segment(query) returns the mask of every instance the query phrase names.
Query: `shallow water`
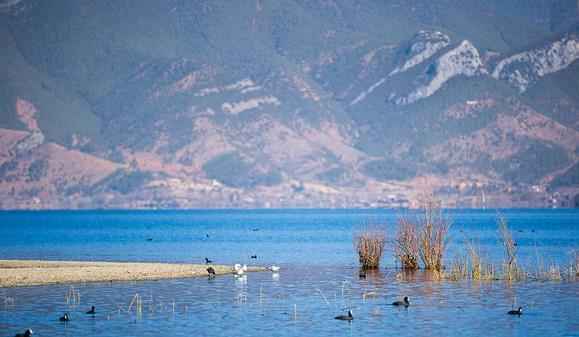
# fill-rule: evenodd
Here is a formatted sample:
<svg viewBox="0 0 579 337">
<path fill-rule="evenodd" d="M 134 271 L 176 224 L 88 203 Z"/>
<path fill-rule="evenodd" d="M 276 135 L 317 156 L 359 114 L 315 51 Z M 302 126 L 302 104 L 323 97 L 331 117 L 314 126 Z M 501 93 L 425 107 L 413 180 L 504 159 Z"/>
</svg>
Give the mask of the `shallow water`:
<svg viewBox="0 0 579 337">
<path fill-rule="evenodd" d="M 217 263 L 280 264 L 285 268 L 276 277 L 270 272 L 250 273 L 244 281 L 226 275 L 215 279 L 190 279 L 152 282 L 124 282 L 81 284 L 74 286 L 81 293 L 80 302 L 67 304 L 65 295 L 69 286 L 5 288 L 5 295 L 15 299 L 14 305 L 0 307 L 0 336 L 11 336 L 31 326 L 37 336 L 118 336 L 201 335 L 249 336 L 263 334 L 285 336 L 385 335 L 395 333 L 400 336 L 435 335 L 579 335 L 578 289 L 576 283 L 524 282 L 509 286 L 499 282 L 455 282 L 430 280 L 422 271 L 412 275 L 400 275 L 390 254 L 386 254 L 381 271 L 360 281 L 352 244 L 352 230 L 368 219 L 391 224 L 403 211 L 282 211 L 106 212 L 0 212 L 0 258 L 29 258 L 128 261 L 167 261 L 200 263 L 206 255 Z M 569 260 L 568 251 L 578 247 L 579 211 L 529 211 L 507 211 L 523 264 L 554 263 L 564 266 Z M 451 255 L 462 251 L 465 236 L 476 240 L 498 260 L 502 258 L 494 211 L 454 211 L 455 222 L 450 233 Z M 410 296 L 412 305 L 407 309 L 394 308 L 388 304 L 399 299 L 402 291 Z M 143 296 L 143 313 L 139 316 L 134 305 L 128 314 L 129 305 L 137 291 Z M 353 308 L 355 320 L 351 323 L 334 320 L 334 316 L 347 312 L 347 308 Z M 523 317 L 505 315 L 514 306 L 524 306 Z M 66 326 L 57 320 L 65 312 L 69 312 L 71 320 Z M 83 313 L 95 304 L 98 314 L 93 318 Z M 154 242 L 147 242 L 146 237 L 155 237 Z M 248 258 L 257 252 L 258 260 Z"/>
</svg>

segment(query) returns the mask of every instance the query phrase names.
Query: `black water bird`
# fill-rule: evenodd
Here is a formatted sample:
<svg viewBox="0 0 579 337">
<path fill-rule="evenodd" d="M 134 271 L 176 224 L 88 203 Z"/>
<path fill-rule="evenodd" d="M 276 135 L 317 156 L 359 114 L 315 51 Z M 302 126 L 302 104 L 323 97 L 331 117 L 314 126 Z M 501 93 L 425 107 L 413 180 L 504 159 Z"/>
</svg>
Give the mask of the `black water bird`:
<svg viewBox="0 0 579 337">
<path fill-rule="evenodd" d="M 366 277 L 366 271 L 363 269 L 362 268 L 359 272 L 359 278 L 361 279 L 365 279 Z"/>
<path fill-rule="evenodd" d="M 33 332 L 30 328 L 28 329 L 23 333 L 18 333 L 14 336 L 17 337 L 30 337 L 28 336 L 33 335 Z"/>
<path fill-rule="evenodd" d="M 257 257 L 257 254 L 253 255 L 250 257 L 253 259 L 257 259 L 258 255 Z"/>
<path fill-rule="evenodd" d="M 212 263 L 211 259 L 210 261 L 206 256 L 205 259 L 206 264 Z"/>
<path fill-rule="evenodd" d="M 68 322 L 69 320 L 68 314 L 66 313 L 61 317 L 60 316 L 59 321 L 64 322 Z"/>
<path fill-rule="evenodd" d="M 210 237 L 209 234 L 206 234 L 206 238 L 209 238 Z"/>
<path fill-rule="evenodd" d="M 396 301 L 392 303 L 393 306 L 397 306 L 408 307 L 410 304 L 408 296 L 405 296 L 403 299 L 403 301 Z"/>
<path fill-rule="evenodd" d="M 252 229 L 255 233 L 255 231 L 259 231 L 259 228 L 254 228 Z"/>
<path fill-rule="evenodd" d="M 340 315 L 335 317 L 335 319 L 339 320 L 352 321 L 353 319 L 352 310 L 349 310 L 348 313 L 348 315 Z"/>
<path fill-rule="evenodd" d="M 215 277 L 216 273 L 215 275 L 215 271 L 213 267 L 209 267 L 205 270 L 208 272 L 209 278 L 214 277 Z"/>
<path fill-rule="evenodd" d="M 511 310 L 507 313 L 510 315 L 516 315 L 521 316 L 523 314 L 523 310 L 522 307 L 519 307 L 518 310 Z"/>
<path fill-rule="evenodd" d="M 151 242 L 149 241 L 154 241 L 154 238 L 152 237 L 150 237 L 145 240 L 148 241 Z"/>
<path fill-rule="evenodd" d="M 95 307 L 96 306 L 92 306 L 91 310 L 87 311 L 86 314 L 94 315 L 96 314 Z"/>
</svg>

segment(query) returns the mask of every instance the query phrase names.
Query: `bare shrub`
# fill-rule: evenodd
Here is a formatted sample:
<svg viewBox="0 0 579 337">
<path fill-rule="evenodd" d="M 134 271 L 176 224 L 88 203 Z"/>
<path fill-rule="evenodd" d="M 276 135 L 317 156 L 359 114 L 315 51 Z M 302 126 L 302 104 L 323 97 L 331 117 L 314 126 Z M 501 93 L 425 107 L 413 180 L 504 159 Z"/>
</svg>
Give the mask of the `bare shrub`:
<svg viewBox="0 0 579 337">
<path fill-rule="evenodd" d="M 386 244 L 386 236 L 383 229 L 371 222 L 369 222 L 363 227 L 354 232 L 354 245 L 359 257 L 360 266 L 364 269 L 378 269 Z"/>
<path fill-rule="evenodd" d="M 419 236 L 419 255 L 424 264 L 425 269 L 433 271 L 440 272 L 444 270 L 444 254 L 447 248 L 448 243 L 446 237 L 453 220 L 445 215 L 442 208 L 439 206 L 437 198 L 433 194 L 425 193 L 422 198 L 421 210 L 419 217 L 419 225 L 420 229 Z"/>
<path fill-rule="evenodd" d="M 401 264 L 402 269 L 409 270 L 415 270 L 419 268 L 419 252 L 416 223 L 412 219 L 404 217 L 399 217 L 397 220 L 398 227 L 395 240 L 392 241 L 393 246 L 394 256 Z"/>
<path fill-rule="evenodd" d="M 507 219 L 504 215 L 498 214 L 497 217 L 497 222 L 499 226 L 499 230 L 501 234 L 503 245 L 507 254 L 506 258 L 503 262 L 503 276 L 506 280 L 510 282 L 521 279 L 522 277 L 517 261 L 517 245 L 513 238 L 512 232 L 508 228 Z"/>
</svg>

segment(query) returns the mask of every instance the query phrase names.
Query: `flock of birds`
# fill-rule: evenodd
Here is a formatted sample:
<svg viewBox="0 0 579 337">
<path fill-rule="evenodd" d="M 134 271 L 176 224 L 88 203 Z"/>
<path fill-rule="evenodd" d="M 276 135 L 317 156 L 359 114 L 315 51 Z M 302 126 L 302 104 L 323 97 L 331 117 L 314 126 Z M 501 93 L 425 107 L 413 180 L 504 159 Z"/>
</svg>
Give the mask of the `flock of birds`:
<svg viewBox="0 0 579 337">
<path fill-rule="evenodd" d="M 235 278 L 240 278 L 245 277 L 244 273 L 248 270 L 247 264 L 235 264 L 233 274 Z M 408 308 L 410 305 L 409 296 L 404 296 L 402 300 L 396 301 L 390 304 L 397 307 L 401 307 Z M 352 321 L 354 318 L 352 310 L 349 310 L 347 315 L 340 315 L 335 317 L 336 320 Z M 524 308 L 520 307 L 516 310 L 511 310 L 506 313 L 512 315 L 517 315 L 520 317 L 523 313 L 523 309 Z M 215 277 L 215 271 L 213 267 L 208 267 L 207 270 L 209 278 Z M 366 279 L 366 270 L 361 269 L 359 273 L 359 279 Z M 280 270 L 280 266 L 272 266 L 267 269 L 275 273 L 276 273 Z M 206 263 L 211 263 L 212 261 L 205 257 Z M 257 256 L 255 254 L 255 259 Z"/>
<path fill-rule="evenodd" d="M 233 268 L 234 269 L 233 274 L 235 278 L 245 277 L 244 273 L 248 270 L 247 264 L 235 264 Z M 410 306 L 409 296 L 404 296 L 402 301 L 396 301 L 391 304 L 393 306 L 407 308 Z M 354 318 L 352 310 L 348 310 L 347 315 L 340 315 L 335 317 L 336 320 L 353 321 Z M 29 328 L 23 333 L 17 333 L 14 337 L 30 337 L 34 332 Z M 520 317 L 523 313 L 523 308 L 520 307 L 516 310 L 511 310 L 506 313 L 510 315 L 516 315 Z M 210 278 L 217 276 L 213 267 L 208 267 L 207 270 Z M 280 267 L 275 265 L 267 268 L 275 274 L 280 270 Z M 65 323 L 69 321 L 68 313 L 66 313 L 61 317 L 58 320 Z M 92 308 L 85 313 L 94 317 L 96 313 L 94 305 Z M 359 277 L 362 278 L 366 278 L 365 272 L 360 272 Z M 212 262 L 206 258 L 207 264 Z"/>
<path fill-rule="evenodd" d="M 32 329 L 28 328 L 24 333 L 18 333 L 14 336 L 17 337 L 28 337 L 32 335 L 33 335 L 33 333 Z M 58 319 L 61 322 L 66 323 L 70 321 L 70 319 L 68 315 L 68 313 L 63 313 L 65 314 Z M 94 317 L 96 313 L 94 304 L 91 309 L 87 311 L 86 312 L 87 315 L 91 315 Z"/>
<path fill-rule="evenodd" d="M 248 270 L 247 264 L 235 264 L 233 267 L 233 274 L 235 278 L 245 278 L 245 274 Z M 408 308 L 410 305 L 409 297 L 404 295 L 403 300 L 393 302 L 392 306 Z M 338 320 L 348 321 L 352 322 L 354 318 L 352 310 L 349 310 L 347 315 L 339 315 L 334 318 Z M 511 310 L 506 313 L 510 315 L 516 315 L 520 317 L 523 313 L 523 308 L 521 306 L 516 310 Z M 28 337 L 34 334 L 30 328 L 23 333 L 17 333 L 14 337 Z M 206 270 L 210 279 L 216 277 L 215 269 L 210 266 Z M 276 275 L 280 269 L 280 266 L 273 266 L 266 268 L 271 271 Z M 65 323 L 69 321 L 68 313 L 65 313 L 61 318 L 60 316 L 59 321 Z M 91 315 L 94 317 L 96 313 L 94 305 L 90 310 L 86 312 L 87 315 Z M 359 273 L 359 279 L 366 279 L 366 272 L 362 269 Z M 205 256 L 205 263 L 208 264 L 214 263 Z M 258 258 L 256 253 L 249 258 L 254 259 Z M 154 241 L 154 237 L 149 237 L 146 241 Z M 259 229 L 254 228 L 253 231 L 257 231 Z M 209 237 L 208 233 L 205 237 Z"/>
<path fill-rule="evenodd" d="M 408 308 L 410 305 L 409 297 L 405 295 L 402 301 L 396 301 L 392 303 L 393 306 L 400 307 Z M 334 318 L 338 320 L 351 321 L 354 319 L 352 310 L 349 310 L 347 314 L 348 315 L 339 315 Z M 511 310 L 507 312 L 507 314 L 512 315 L 516 315 L 520 317 L 523 313 L 523 309 L 524 308 L 520 307 L 516 310 Z"/>
<path fill-rule="evenodd" d="M 235 278 L 240 278 L 245 277 L 245 272 L 247 272 L 248 268 L 246 264 L 240 265 L 242 264 L 235 264 L 233 268 L 233 274 Z M 208 267 L 206 270 L 210 279 L 216 276 L 215 269 L 212 267 Z M 266 268 L 271 271 L 275 274 L 280 270 L 280 266 L 273 266 Z M 205 258 L 207 264 L 212 262 L 212 261 Z"/>
</svg>

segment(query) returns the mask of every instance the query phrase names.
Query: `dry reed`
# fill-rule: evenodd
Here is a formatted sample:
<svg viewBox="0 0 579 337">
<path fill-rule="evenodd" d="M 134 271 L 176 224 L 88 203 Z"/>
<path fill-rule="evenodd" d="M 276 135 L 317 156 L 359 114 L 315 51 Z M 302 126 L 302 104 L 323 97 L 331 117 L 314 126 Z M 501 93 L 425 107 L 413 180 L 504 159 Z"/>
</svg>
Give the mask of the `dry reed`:
<svg viewBox="0 0 579 337">
<path fill-rule="evenodd" d="M 359 257 L 360 266 L 364 269 L 378 269 L 380 262 L 383 255 L 386 243 L 386 236 L 384 230 L 371 222 L 368 222 L 365 226 L 354 233 L 354 245 Z"/>
<path fill-rule="evenodd" d="M 470 256 L 470 269 L 469 271 L 471 279 L 476 280 L 492 280 L 497 279 L 495 272 L 495 268 L 490 258 L 485 255 L 482 251 L 479 244 L 476 244 L 470 240 L 466 239 L 466 246 Z"/>
</svg>

